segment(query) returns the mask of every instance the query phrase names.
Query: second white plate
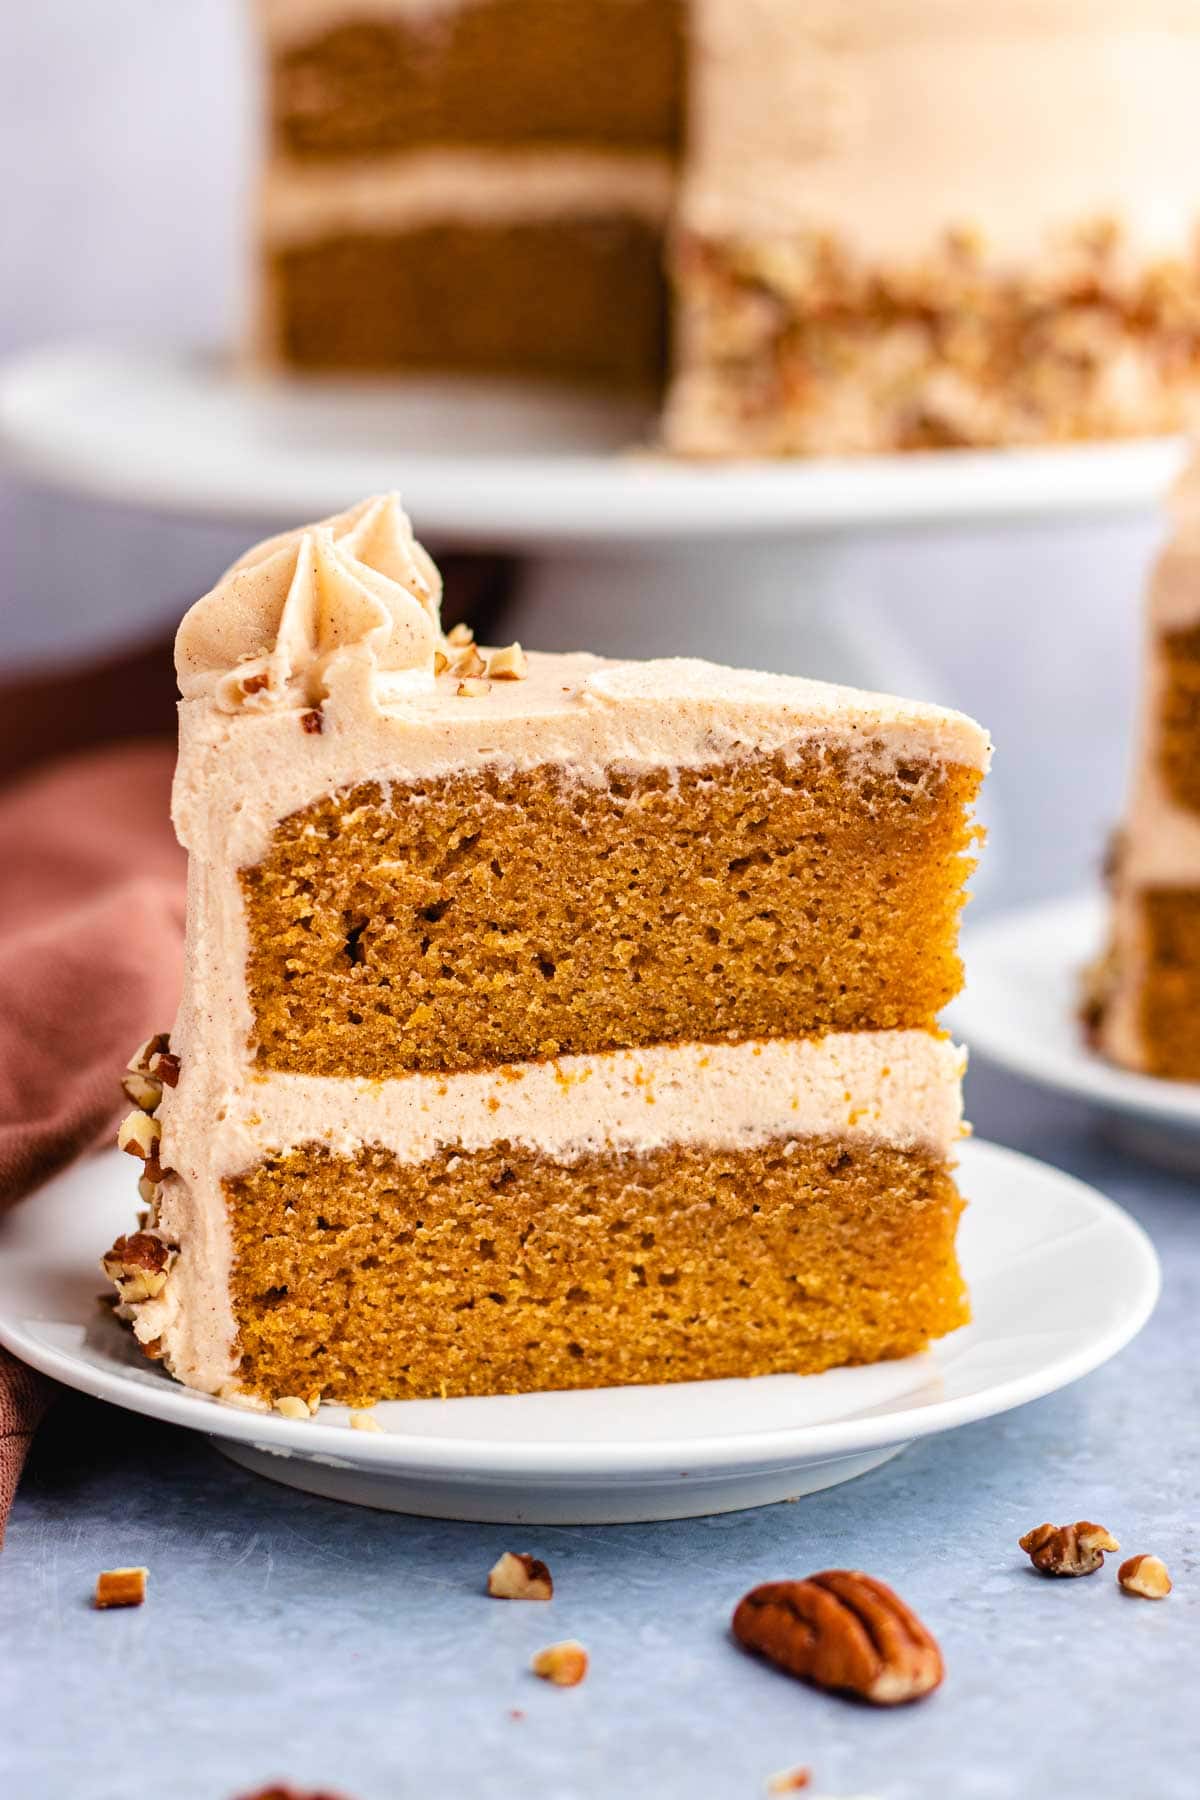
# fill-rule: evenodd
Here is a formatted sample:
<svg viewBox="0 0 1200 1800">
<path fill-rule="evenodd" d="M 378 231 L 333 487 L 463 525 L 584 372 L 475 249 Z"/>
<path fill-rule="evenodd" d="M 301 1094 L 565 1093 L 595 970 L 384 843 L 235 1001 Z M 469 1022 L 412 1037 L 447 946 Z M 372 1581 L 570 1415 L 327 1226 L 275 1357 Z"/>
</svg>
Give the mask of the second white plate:
<svg viewBox="0 0 1200 1800">
<path fill-rule="evenodd" d="M 209 1434 L 234 1459 L 276 1480 L 334 1498 L 433 1516 L 502 1522 L 599 1523 L 686 1517 L 764 1504 L 829 1486 L 871 1469 L 913 1440 L 1011 1409 L 1085 1375 L 1120 1350 L 1147 1320 L 1158 1294 L 1156 1253 L 1142 1230 L 1112 1202 L 1068 1175 L 1006 1150 L 974 1141 L 963 1146 L 960 1180 L 969 1201 L 959 1240 L 972 1297 L 974 1322 L 919 1358 L 823 1374 L 507 1397 L 386 1403 L 376 1408 L 380 1434 L 351 1430 L 345 1408 L 329 1406 L 304 1422 L 242 1410 L 181 1388 L 147 1362 L 99 1304 L 98 1252 L 130 1223 L 129 1160 L 113 1150 L 75 1166 L 0 1220 L 0 1344 L 69 1386 L 129 1409 Z"/>
<path fill-rule="evenodd" d="M 949 1010 L 947 1025 L 972 1049 L 1015 1073 L 1119 1113 L 1200 1134 L 1200 1084 L 1168 1080 L 1124 1070 L 1100 1057 L 1088 1046 L 1079 1017 L 1083 971 L 1103 947 L 1107 916 L 1104 895 L 1094 891 L 1007 912 L 963 935 L 962 952 L 966 970 L 965 989 Z"/>
</svg>

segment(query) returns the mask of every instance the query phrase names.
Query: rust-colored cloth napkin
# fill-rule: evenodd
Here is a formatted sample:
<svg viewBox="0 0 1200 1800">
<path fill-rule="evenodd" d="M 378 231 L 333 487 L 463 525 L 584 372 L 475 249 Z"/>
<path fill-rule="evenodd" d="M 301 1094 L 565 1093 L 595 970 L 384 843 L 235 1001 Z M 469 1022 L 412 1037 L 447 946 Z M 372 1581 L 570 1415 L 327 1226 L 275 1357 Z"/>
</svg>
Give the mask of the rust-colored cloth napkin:
<svg viewBox="0 0 1200 1800">
<path fill-rule="evenodd" d="M 174 745 L 152 742 L 117 746 L 48 765 L 0 794 L 0 1209 L 8 1205 L 81 1153 L 110 1137 L 123 1107 L 116 1077 L 138 1042 L 170 1024 L 177 1006 L 182 962 L 185 864 L 168 819 Z M 0 1542 L 29 1442 L 53 1390 L 50 1385 L 0 1349 Z"/>
</svg>

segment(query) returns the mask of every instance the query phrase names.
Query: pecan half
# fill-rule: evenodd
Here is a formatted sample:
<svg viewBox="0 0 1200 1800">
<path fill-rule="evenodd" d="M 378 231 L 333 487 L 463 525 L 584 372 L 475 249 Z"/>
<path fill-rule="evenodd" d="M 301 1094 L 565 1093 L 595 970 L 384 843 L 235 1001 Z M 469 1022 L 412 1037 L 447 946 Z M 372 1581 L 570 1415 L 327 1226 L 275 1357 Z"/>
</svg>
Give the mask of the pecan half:
<svg viewBox="0 0 1200 1800">
<path fill-rule="evenodd" d="M 903 1703 L 925 1696 L 941 1683 L 945 1671 L 940 1649 L 929 1631 L 891 1588 L 860 1571 L 831 1569 L 802 1579 L 768 1583 L 753 1590 L 740 1601 L 731 1621 L 734 1635 L 743 1646 L 767 1658 L 792 1675 L 826 1689 L 848 1693 L 881 1706 Z"/>
<path fill-rule="evenodd" d="M 1120 1547 L 1116 1539 L 1102 1526 L 1086 1521 L 1078 1521 L 1073 1524 L 1059 1526 L 1043 1523 L 1020 1538 L 1019 1547 L 1026 1552 L 1039 1572 L 1049 1576 L 1075 1577 L 1091 1574 L 1102 1566 L 1105 1552 L 1117 1551 Z"/>
</svg>

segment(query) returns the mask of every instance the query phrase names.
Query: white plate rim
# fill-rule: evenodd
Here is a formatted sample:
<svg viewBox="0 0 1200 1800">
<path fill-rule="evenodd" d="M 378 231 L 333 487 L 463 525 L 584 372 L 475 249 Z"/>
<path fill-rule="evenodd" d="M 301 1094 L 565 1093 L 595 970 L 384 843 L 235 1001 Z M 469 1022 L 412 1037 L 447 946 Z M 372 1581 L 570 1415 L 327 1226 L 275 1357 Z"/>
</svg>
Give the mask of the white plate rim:
<svg viewBox="0 0 1200 1800">
<path fill-rule="evenodd" d="M 403 1478 L 421 1474 L 500 1484 L 536 1479 L 563 1486 L 584 1481 L 679 1480 L 684 1472 L 696 1476 L 806 1464 L 913 1441 L 1010 1410 L 1081 1379 L 1119 1352 L 1141 1329 L 1153 1311 L 1162 1284 L 1157 1255 L 1147 1234 L 1121 1207 L 1078 1178 L 1012 1150 L 976 1140 L 963 1146 L 964 1185 L 969 1184 L 971 1162 L 990 1162 L 1014 1181 L 1051 1179 L 1087 1202 L 1093 1220 L 1123 1236 L 1121 1267 L 1128 1284 L 1122 1312 L 1084 1344 L 1049 1360 L 1036 1370 L 986 1385 L 973 1394 L 865 1418 L 850 1417 L 794 1427 L 645 1443 L 597 1440 L 561 1444 L 521 1443 L 501 1438 L 441 1439 L 389 1431 L 376 1436 L 313 1420 L 297 1421 L 224 1404 L 163 1379 L 161 1388 L 122 1371 L 95 1366 L 34 1336 L 0 1309 L 0 1346 L 68 1387 L 156 1419 L 268 1451 Z"/>
<path fill-rule="evenodd" d="M 417 442 L 409 449 L 327 451 L 301 431 L 288 431 L 286 453 L 269 453 L 254 428 L 272 406 L 354 397 L 479 390 L 523 404 L 528 393 L 491 384 L 324 382 L 309 386 L 232 377 L 231 366 L 216 354 L 182 347 L 70 341 L 24 351 L 0 367 L 0 450 L 25 475 L 90 496 L 181 515 L 262 520 L 320 513 L 382 487 L 398 486 L 426 536 L 451 544 L 655 543 L 837 533 L 873 526 L 1069 516 L 1153 508 L 1160 501 L 1186 454 L 1183 438 L 1165 437 L 1023 449 L 938 451 L 835 459 L 686 463 L 663 458 L 557 446 L 553 454 L 440 454 Z M 172 430 L 139 435 L 130 423 L 138 403 L 170 392 Z M 229 401 L 238 429 L 220 441 L 220 455 L 205 454 L 204 407 Z M 595 417 L 596 402 L 579 399 L 580 417 Z M 546 396 L 556 418 L 568 400 Z"/>
<path fill-rule="evenodd" d="M 947 1024 L 970 1048 L 994 1063 L 1046 1087 L 1127 1114 L 1200 1130 L 1200 1083 L 1176 1081 L 1124 1069 L 1107 1061 L 1087 1045 L 1077 1018 L 1079 983 L 1088 960 L 1102 948 L 1108 905 L 1102 892 L 1087 891 L 1007 910 L 963 932 L 961 950 L 968 977 L 964 989 L 948 1011 Z M 1023 966 L 1029 981 L 1023 993 L 1038 995 L 1033 976 L 1051 980 L 1052 1017 L 1036 1011 L 1007 1015 L 1011 1021 L 1024 1016 L 1025 1030 L 1003 1022 L 989 1003 L 989 976 L 1004 967 L 1011 987 L 1013 971 Z M 1057 946 L 1076 945 L 1069 954 L 1058 953 Z"/>
</svg>

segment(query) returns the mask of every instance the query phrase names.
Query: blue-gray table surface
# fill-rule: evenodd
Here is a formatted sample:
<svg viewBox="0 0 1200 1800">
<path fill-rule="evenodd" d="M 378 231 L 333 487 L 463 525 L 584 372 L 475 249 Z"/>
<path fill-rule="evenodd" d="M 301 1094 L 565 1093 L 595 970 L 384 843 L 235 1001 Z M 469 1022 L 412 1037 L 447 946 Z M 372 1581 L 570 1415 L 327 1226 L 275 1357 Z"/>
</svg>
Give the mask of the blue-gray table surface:
<svg viewBox="0 0 1200 1800">
<path fill-rule="evenodd" d="M 228 1800 L 277 1777 L 367 1800 L 470 1795 L 471 1800 L 604 1800 L 620 1795 L 709 1800 L 758 1800 L 776 1770 L 809 1765 L 815 1793 L 897 1800 L 1193 1800 L 1200 1791 L 1200 1559 L 1192 1536 L 1200 1505 L 1196 1315 L 1200 1262 L 1200 1196 L 1193 1181 L 1123 1155 L 1094 1114 L 983 1067 L 971 1074 L 968 1103 L 978 1131 L 1091 1179 L 1146 1225 L 1164 1261 L 1164 1297 L 1147 1329 L 1116 1361 L 1067 1390 L 1015 1412 L 916 1445 L 874 1474 L 795 1503 L 675 1524 L 518 1530 L 390 1516 L 308 1498 L 241 1472 L 199 1437 L 67 1397 L 47 1422 L 18 1496 L 0 1566 L 0 1794 L 7 1800 L 115 1800 L 136 1790 L 181 1800 Z M 894 1584 L 940 1636 L 949 1671 L 942 1691 L 918 1707 L 878 1712 L 811 1691 L 740 1653 L 727 1636 L 731 1605 L 753 1583 L 830 1566 L 861 1566 Z M 1015 1547 L 1030 1523 L 1080 1517 L 1104 1521 L 1128 1550 L 1154 1549 L 1168 1561 L 1177 1589 L 1162 1605 L 1122 1597 L 1111 1570 L 1082 1582 L 1039 1579 Z M 552 1607 L 495 1605 L 481 1592 L 486 1569 L 504 1547 L 532 1547 L 552 1564 L 558 1590 Z M 555 1690 L 528 1674 L 529 1654 L 560 1636 L 580 1637 L 593 1657 L 589 1679 L 574 1691 Z M 138 1611 L 95 1613 L 88 1601 L 99 1568 L 144 1561 L 152 1570 L 149 1602 Z"/>
</svg>

